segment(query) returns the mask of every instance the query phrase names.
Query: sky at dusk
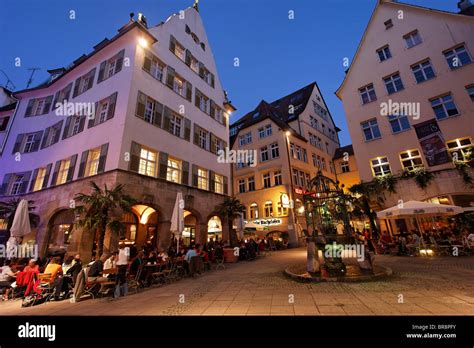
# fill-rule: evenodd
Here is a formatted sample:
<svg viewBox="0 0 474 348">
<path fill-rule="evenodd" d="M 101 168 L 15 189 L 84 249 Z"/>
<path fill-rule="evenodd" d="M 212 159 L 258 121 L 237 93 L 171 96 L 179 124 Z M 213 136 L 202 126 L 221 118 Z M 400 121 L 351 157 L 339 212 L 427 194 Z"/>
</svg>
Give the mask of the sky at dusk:
<svg viewBox="0 0 474 348">
<path fill-rule="evenodd" d="M 336 123 L 342 130 L 340 134 L 341 146 L 350 143 L 342 104 L 334 94 L 344 76 L 343 58 L 352 58 L 377 0 L 200 0 L 200 10 L 217 65 L 221 82 L 237 110 L 232 117 L 232 123 L 246 113 L 254 109 L 261 99 L 272 101 L 317 80 Z M 32 86 L 39 84 L 49 76 L 48 69 L 66 66 L 83 54 L 91 52 L 93 46 L 106 37 L 111 38 L 129 19 L 129 12 L 142 12 L 147 17 L 148 25 L 153 26 L 164 20 L 171 14 L 192 5 L 193 0 L 27 0 L 0 0 L 0 31 L 2 35 L 2 47 L 0 53 L 0 69 L 5 72 L 19 90 L 25 88 L 30 74 L 29 68 L 36 67 L 41 68 L 35 74 Z M 457 11 L 457 0 L 406 0 L 413 4 L 451 11 Z M 0 85 L 6 85 L 5 75 L 0 70 Z M 75 10 L 76 20 L 69 19 L 69 10 Z M 14 65 L 16 56 L 23 62 L 19 68 Z M 234 67 L 234 60 L 238 56 L 241 67 Z M 294 19 L 288 19 L 289 10 L 294 11 Z"/>
</svg>

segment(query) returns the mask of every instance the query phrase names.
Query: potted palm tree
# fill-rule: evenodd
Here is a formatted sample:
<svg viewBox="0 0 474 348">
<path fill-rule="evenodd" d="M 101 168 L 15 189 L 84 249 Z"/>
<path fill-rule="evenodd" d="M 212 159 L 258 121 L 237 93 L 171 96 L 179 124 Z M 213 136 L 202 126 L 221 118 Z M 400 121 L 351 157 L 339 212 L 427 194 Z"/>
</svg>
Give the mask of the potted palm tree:
<svg viewBox="0 0 474 348">
<path fill-rule="evenodd" d="M 225 197 L 223 202 L 217 206 L 217 210 L 219 211 L 220 215 L 226 218 L 228 223 L 229 237 L 229 241 L 231 246 L 233 247 L 237 246 L 237 237 L 236 232 L 233 228 L 233 220 L 240 217 L 240 215 L 246 208 L 241 204 L 239 200 L 233 197 Z"/>
<path fill-rule="evenodd" d="M 92 192 L 89 194 L 79 193 L 75 195 L 75 200 L 83 204 L 73 208 L 79 217 L 77 225 L 91 232 L 95 231 L 98 235 L 97 254 L 98 256 L 102 255 L 104 247 L 104 239 L 107 227 L 114 231 L 120 230 L 121 221 L 113 217 L 112 213 L 117 210 L 124 212 L 131 212 L 131 207 L 137 202 L 133 198 L 123 192 L 124 185 L 119 184 L 110 190 L 105 184 L 103 189 L 98 186 L 95 182 L 90 182 Z"/>
</svg>

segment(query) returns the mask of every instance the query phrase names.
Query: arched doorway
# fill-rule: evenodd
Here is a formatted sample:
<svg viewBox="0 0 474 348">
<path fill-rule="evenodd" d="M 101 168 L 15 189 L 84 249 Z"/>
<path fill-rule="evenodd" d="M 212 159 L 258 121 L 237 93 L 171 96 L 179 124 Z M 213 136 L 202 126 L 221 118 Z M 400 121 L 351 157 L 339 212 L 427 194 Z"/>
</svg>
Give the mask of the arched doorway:
<svg viewBox="0 0 474 348">
<path fill-rule="evenodd" d="M 197 218 L 192 212 L 188 210 L 184 210 L 184 230 L 182 234 L 183 243 L 188 246 L 196 240 L 196 235 L 198 220 Z"/>
<path fill-rule="evenodd" d="M 209 241 L 213 238 L 213 241 L 217 241 L 222 240 L 222 226 L 223 228 L 222 222 L 218 215 L 216 215 L 211 217 L 208 221 L 207 232 L 208 233 L 207 237 L 207 241 Z"/>
<path fill-rule="evenodd" d="M 144 246 L 154 247 L 158 245 L 158 213 L 154 208 L 147 205 L 137 204 L 132 207 L 130 212 L 124 213 L 122 216 L 123 231 L 121 233 L 120 237 L 124 237 L 127 244 L 134 245 L 139 250 Z"/>
<path fill-rule="evenodd" d="M 74 225 L 75 217 L 73 210 L 69 209 L 64 209 L 55 213 L 51 218 L 48 223 L 48 238 L 46 254 L 49 255 L 59 255 L 63 254 L 67 252 L 67 248 L 70 243 Z"/>
</svg>

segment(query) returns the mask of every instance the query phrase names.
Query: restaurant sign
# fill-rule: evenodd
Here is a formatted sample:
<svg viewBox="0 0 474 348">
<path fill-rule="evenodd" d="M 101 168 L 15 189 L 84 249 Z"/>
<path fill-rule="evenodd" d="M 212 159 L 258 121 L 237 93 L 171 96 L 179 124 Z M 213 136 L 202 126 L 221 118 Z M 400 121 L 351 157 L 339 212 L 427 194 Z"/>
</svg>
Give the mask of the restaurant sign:
<svg viewBox="0 0 474 348">
<path fill-rule="evenodd" d="M 291 204 L 290 205 L 290 200 L 288 195 L 286 193 L 282 193 L 280 198 L 282 207 L 285 208 L 289 208 Z"/>
<path fill-rule="evenodd" d="M 279 225 L 282 223 L 282 220 L 277 218 L 271 218 L 269 219 L 259 219 L 250 221 L 250 223 L 252 223 L 256 225 L 266 226 Z M 245 223 L 247 224 L 248 222 L 246 221 Z"/>
<path fill-rule="evenodd" d="M 442 133 L 435 119 L 433 119 L 414 125 L 416 133 L 427 162 L 429 166 L 434 166 L 450 162 L 449 155 L 446 148 L 444 138 Z"/>
</svg>

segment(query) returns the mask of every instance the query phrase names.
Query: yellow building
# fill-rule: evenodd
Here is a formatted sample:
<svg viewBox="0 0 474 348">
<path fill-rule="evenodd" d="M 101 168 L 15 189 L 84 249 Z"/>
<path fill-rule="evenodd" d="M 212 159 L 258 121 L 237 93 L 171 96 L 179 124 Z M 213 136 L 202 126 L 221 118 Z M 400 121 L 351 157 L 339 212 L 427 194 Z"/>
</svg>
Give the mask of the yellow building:
<svg viewBox="0 0 474 348">
<path fill-rule="evenodd" d="M 306 227 L 303 203 L 303 195 L 307 189 L 310 181 L 320 169 L 324 175 L 336 179 L 332 159 L 337 148 L 339 148 L 338 129 L 335 125 L 316 82 L 305 87 L 271 103 L 262 100 L 256 108 L 231 125 L 231 148 L 243 156 L 248 155 L 246 159 L 234 164 L 232 170 L 233 193 L 246 207 L 244 218 L 248 226 L 256 227 L 258 236 L 262 236 L 270 232 L 287 232 L 290 245 L 297 245 Z"/>
<path fill-rule="evenodd" d="M 349 188 L 354 185 L 360 183 L 360 178 L 352 144 L 338 148 L 335 153 L 333 161 L 336 175 L 337 179 L 344 190 L 347 194 Z"/>
</svg>

